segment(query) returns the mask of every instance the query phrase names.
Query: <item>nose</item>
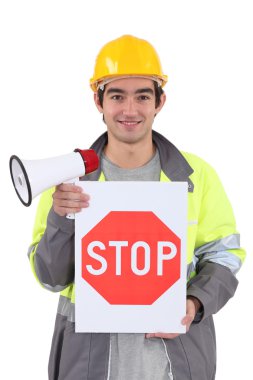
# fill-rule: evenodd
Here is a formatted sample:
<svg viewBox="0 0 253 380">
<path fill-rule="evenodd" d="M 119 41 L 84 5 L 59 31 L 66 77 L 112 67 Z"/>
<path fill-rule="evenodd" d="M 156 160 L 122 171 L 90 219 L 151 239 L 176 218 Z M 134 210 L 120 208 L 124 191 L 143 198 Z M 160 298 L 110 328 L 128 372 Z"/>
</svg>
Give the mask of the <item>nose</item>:
<svg viewBox="0 0 253 380">
<path fill-rule="evenodd" d="M 136 116 L 137 114 L 137 109 L 135 104 L 134 99 L 129 98 L 125 100 L 123 110 L 122 112 L 124 116 Z"/>
</svg>

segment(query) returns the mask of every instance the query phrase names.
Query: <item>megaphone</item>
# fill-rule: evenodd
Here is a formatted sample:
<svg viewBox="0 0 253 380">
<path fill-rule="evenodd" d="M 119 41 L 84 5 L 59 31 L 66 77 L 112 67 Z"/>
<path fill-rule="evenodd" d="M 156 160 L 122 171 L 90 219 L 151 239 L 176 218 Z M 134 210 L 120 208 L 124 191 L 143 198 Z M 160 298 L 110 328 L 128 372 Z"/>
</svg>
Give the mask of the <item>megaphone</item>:
<svg viewBox="0 0 253 380">
<path fill-rule="evenodd" d="M 85 150 L 75 149 L 74 152 L 61 156 L 37 160 L 22 160 L 14 154 L 10 158 L 10 171 L 13 184 L 20 201 L 26 206 L 30 206 L 32 199 L 42 192 L 52 187 L 92 172 L 98 168 L 99 163 L 99 159 L 95 151 L 91 149 Z"/>
</svg>

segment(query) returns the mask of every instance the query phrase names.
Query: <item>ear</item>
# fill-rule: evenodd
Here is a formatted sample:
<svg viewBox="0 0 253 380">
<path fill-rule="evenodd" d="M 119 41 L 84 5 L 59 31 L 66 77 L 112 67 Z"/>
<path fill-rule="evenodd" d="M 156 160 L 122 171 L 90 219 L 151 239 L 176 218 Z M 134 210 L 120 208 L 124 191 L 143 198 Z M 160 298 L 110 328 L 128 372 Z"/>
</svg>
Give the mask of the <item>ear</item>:
<svg viewBox="0 0 253 380">
<path fill-rule="evenodd" d="M 160 103 L 158 107 L 156 109 L 156 114 L 158 114 L 160 112 L 164 105 L 166 101 L 166 95 L 167 94 L 163 93 L 160 98 Z"/>
<path fill-rule="evenodd" d="M 100 106 L 99 96 L 98 98 L 98 94 L 96 91 L 94 94 L 94 101 L 97 108 L 100 113 L 103 113 L 103 109 L 101 105 Z"/>
</svg>

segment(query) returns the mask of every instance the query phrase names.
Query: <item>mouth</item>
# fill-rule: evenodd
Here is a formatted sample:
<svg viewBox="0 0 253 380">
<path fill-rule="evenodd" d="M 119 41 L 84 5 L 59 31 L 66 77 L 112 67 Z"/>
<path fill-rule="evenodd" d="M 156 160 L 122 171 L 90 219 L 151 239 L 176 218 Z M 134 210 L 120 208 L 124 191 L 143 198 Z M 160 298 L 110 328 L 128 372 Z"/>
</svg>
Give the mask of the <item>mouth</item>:
<svg viewBox="0 0 253 380">
<path fill-rule="evenodd" d="M 126 127 L 130 127 L 128 128 L 134 127 L 141 123 L 141 121 L 139 120 L 127 121 L 129 120 L 118 120 L 118 122 L 122 125 Z"/>
</svg>

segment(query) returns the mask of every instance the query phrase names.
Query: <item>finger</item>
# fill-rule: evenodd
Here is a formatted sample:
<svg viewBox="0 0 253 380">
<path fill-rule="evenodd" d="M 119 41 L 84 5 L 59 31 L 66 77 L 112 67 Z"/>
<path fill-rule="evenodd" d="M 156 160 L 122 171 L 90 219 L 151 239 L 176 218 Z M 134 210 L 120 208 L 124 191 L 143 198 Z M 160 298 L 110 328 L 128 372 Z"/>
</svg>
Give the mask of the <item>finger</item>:
<svg viewBox="0 0 253 380">
<path fill-rule="evenodd" d="M 184 325 L 185 325 L 192 322 L 193 320 L 193 316 L 189 315 L 186 315 L 182 320 L 181 322 L 183 326 Z"/>
<path fill-rule="evenodd" d="M 83 209 L 89 207 L 89 203 L 87 202 L 79 201 L 75 200 L 57 199 L 56 197 L 53 202 L 53 208 L 56 213 L 61 216 L 65 216 L 68 214 L 74 214 L 79 212 Z"/>
<path fill-rule="evenodd" d="M 55 198 L 53 204 L 55 205 L 53 206 L 64 208 L 86 208 L 89 206 L 89 202 L 80 200 L 70 199 L 59 199 Z"/>
<path fill-rule="evenodd" d="M 173 339 L 179 336 L 181 334 L 177 333 L 148 333 L 144 336 L 146 336 L 146 338 L 160 338 L 169 339 Z"/>
<path fill-rule="evenodd" d="M 155 337 L 155 333 L 147 333 L 145 334 L 146 338 L 151 338 Z"/>
<path fill-rule="evenodd" d="M 74 192 L 79 193 L 83 192 L 83 191 L 82 187 L 80 187 L 70 183 L 63 183 L 61 184 L 56 186 L 56 190 L 57 190 L 65 192 Z"/>
<path fill-rule="evenodd" d="M 84 193 L 73 192 L 59 191 L 55 191 L 57 192 L 53 193 L 53 199 L 73 200 L 80 201 L 87 201 L 91 198 L 90 197 L 88 194 Z"/>
<path fill-rule="evenodd" d="M 182 325 L 186 326 L 186 331 L 188 332 L 191 325 L 194 319 L 194 317 L 190 315 L 186 315 L 182 320 L 182 322 L 181 320 Z"/>
</svg>

